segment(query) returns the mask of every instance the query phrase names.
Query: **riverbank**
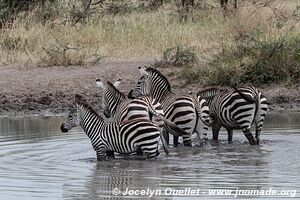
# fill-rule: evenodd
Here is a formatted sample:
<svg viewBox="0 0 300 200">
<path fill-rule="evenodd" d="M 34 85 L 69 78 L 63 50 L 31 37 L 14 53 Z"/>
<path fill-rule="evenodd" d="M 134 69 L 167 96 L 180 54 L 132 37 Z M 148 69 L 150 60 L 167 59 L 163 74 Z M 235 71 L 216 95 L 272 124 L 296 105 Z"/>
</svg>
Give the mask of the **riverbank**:
<svg viewBox="0 0 300 200">
<path fill-rule="evenodd" d="M 140 76 L 137 67 L 141 65 L 150 65 L 150 61 L 106 61 L 94 66 L 71 66 L 67 67 L 59 66 L 43 68 L 41 67 L 31 67 L 5 66 L 1 67 L 0 76 L 0 116 L 37 115 L 55 115 L 64 113 L 72 104 L 75 93 L 81 94 L 87 98 L 95 108 L 100 110 L 101 102 L 101 91 L 96 88 L 94 79 L 99 78 L 104 81 L 108 80 L 113 81 L 122 78 L 122 83 L 119 88 L 126 93 L 132 88 L 137 80 Z M 287 88 L 282 85 L 271 85 L 267 86 L 259 87 L 267 97 L 270 103 L 270 111 L 300 111 L 300 87 Z M 162 68 L 161 71 L 168 76 L 170 82 L 175 93 L 187 94 L 190 91 L 196 92 L 203 87 L 198 84 L 188 84 L 186 80 L 178 79 L 177 68 Z"/>
</svg>

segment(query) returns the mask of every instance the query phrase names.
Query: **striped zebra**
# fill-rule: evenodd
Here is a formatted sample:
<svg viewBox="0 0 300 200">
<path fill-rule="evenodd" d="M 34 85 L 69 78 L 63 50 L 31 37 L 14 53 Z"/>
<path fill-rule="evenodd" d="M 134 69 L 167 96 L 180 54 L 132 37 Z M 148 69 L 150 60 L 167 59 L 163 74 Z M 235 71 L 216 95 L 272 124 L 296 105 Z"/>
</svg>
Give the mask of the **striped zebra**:
<svg viewBox="0 0 300 200">
<path fill-rule="evenodd" d="M 121 79 L 113 83 L 108 80 L 106 84 L 100 81 L 100 79 L 96 79 L 96 86 L 101 89 L 102 93 L 102 107 L 104 115 L 108 118 L 113 118 L 114 121 L 122 121 L 141 118 L 146 119 L 152 121 L 152 118 L 159 127 L 163 127 L 163 120 L 162 120 L 154 115 L 158 115 L 163 116 L 164 114 L 162 107 L 160 103 L 154 99 L 150 97 L 142 97 L 134 100 L 130 99 L 126 99 L 125 95 L 117 89 L 120 83 Z"/>
<path fill-rule="evenodd" d="M 148 95 L 158 100 L 162 105 L 165 113 L 165 117 L 176 124 L 179 127 L 187 132 L 187 133 L 183 135 L 183 141 L 185 146 L 191 146 L 191 137 L 192 133 L 196 132 L 201 141 L 207 138 L 207 134 L 208 126 L 211 122 L 209 114 L 209 109 L 205 99 L 198 97 L 195 95 L 177 95 L 172 92 L 170 83 L 164 75 L 156 69 L 152 68 L 143 67 L 139 67 L 139 70 L 142 75 L 134 89 L 131 90 L 128 95 L 129 98 L 135 98 L 141 96 Z M 178 137 L 174 135 L 174 146 L 178 146 Z M 164 135 L 167 141 L 169 140 L 169 136 L 167 132 L 164 132 Z"/>
<path fill-rule="evenodd" d="M 143 152 L 148 158 L 152 158 L 158 156 L 158 147 L 160 135 L 159 127 L 155 124 L 147 120 L 132 120 L 121 122 L 115 122 L 107 123 L 84 101 L 80 95 L 76 95 L 75 98 L 74 108 L 70 111 L 66 122 L 61 125 L 61 131 L 65 132 L 79 125 L 82 127 L 84 131 L 90 139 L 94 150 L 96 151 L 97 159 L 101 160 L 105 158 L 105 156 L 113 156 L 113 152 L 123 153 L 123 154 L 136 152 L 139 150 Z"/>
<path fill-rule="evenodd" d="M 102 106 L 104 114 L 107 118 L 112 118 L 116 121 L 124 121 L 134 119 L 143 119 L 152 121 L 160 127 L 161 133 L 165 130 L 173 134 L 179 136 L 187 133 L 182 130 L 173 123 L 164 117 L 164 113 L 161 104 L 153 98 L 147 96 L 139 97 L 136 99 L 126 99 L 125 95 L 116 88 L 120 83 L 120 79 L 112 84 L 108 80 L 106 84 L 97 79 L 96 82 L 97 87 L 101 88 L 102 92 Z M 163 147 L 167 155 L 168 154 L 167 143 L 162 136 Z"/>
<path fill-rule="evenodd" d="M 218 140 L 219 131 L 222 126 L 227 130 L 228 136 L 228 141 L 232 141 L 232 135 L 234 129 L 241 129 L 251 145 L 259 144 L 260 140 L 260 136 L 262 129 L 265 117 L 268 107 L 268 103 L 266 98 L 257 88 L 250 86 L 246 86 L 244 87 L 240 87 L 238 88 L 234 87 L 234 91 L 230 91 L 225 89 L 223 90 L 216 88 L 211 88 L 204 90 L 198 92 L 197 95 L 202 97 L 206 99 L 209 105 L 210 113 L 213 120 L 212 127 L 213 139 Z M 253 122 L 255 123 L 256 130 L 255 139 L 252 134 L 250 129 Z"/>
</svg>

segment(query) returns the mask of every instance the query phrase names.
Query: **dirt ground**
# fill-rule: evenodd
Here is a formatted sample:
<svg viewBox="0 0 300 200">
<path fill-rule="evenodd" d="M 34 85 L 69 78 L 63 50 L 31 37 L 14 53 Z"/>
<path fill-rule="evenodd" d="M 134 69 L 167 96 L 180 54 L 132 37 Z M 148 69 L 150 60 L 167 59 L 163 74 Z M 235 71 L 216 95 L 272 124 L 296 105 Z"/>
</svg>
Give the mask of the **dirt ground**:
<svg viewBox="0 0 300 200">
<path fill-rule="evenodd" d="M 39 67 L 31 68 L 12 66 L 6 66 L 0 67 L 0 116 L 24 115 L 40 114 L 38 115 L 60 114 L 66 111 L 72 102 L 76 93 L 84 95 L 96 108 L 100 110 L 100 104 L 101 94 L 100 90 L 95 87 L 95 79 L 99 78 L 103 81 L 114 81 L 122 77 L 122 83 L 120 86 L 120 90 L 127 93 L 134 85 L 136 81 L 140 76 L 137 67 L 141 65 L 149 65 L 149 62 L 141 61 L 120 61 L 118 62 L 103 62 L 95 66 L 85 66 L 53 67 L 43 68 Z M 271 103 L 270 108 L 271 111 L 300 111 L 300 87 L 288 88 L 278 85 L 260 87 Z M 196 84 L 189 84 L 184 80 L 177 78 L 177 70 L 173 68 L 161 69 L 161 71 L 167 75 L 175 93 L 187 93 L 190 91 L 196 92 L 203 87 Z"/>
</svg>

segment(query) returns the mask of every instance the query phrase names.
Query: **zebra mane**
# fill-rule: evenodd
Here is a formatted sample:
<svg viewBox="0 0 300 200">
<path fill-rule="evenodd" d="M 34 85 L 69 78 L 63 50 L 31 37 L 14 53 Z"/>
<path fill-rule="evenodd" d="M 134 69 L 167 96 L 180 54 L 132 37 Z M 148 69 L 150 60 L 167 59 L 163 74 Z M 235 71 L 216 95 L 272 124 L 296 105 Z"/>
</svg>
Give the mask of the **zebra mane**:
<svg viewBox="0 0 300 200">
<path fill-rule="evenodd" d="M 117 94 L 118 92 L 118 96 L 119 94 L 123 99 L 127 99 L 126 98 L 125 94 L 124 94 L 120 91 L 109 81 L 107 81 L 107 85 L 113 89 Z"/>
<path fill-rule="evenodd" d="M 81 95 L 77 94 L 75 96 L 75 103 L 89 111 L 94 114 L 98 117 L 102 119 L 103 119 L 95 110 L 92 105 L 87 102 L 86 99 L 84 99 Z"/>
<path fill-rule="evenodd" d="M 164 75 L 158 70 L 154 68 L 150 67 L 149 67 L 145 70 L 150 73 L 156 74 L 160 77 L 161 77 L 162 80 L 166 83 L 167 83 L 167 87 L 166 89 L 170 91 L 171 91 L 171 86 L 168 80 L 165 75 Z"/>
<path fill-rule="evenodd" d="M 201 90 L 197 92 L 197 96 L 201 96 L 203 98 L 207 98 L 212 97 L 221 92 L 226 91 L 228 90 L 224 89 L 223 89 L 215 87 L 210 87 L 212 88 L 206 88 L 208 89 Z"/>
</svg>

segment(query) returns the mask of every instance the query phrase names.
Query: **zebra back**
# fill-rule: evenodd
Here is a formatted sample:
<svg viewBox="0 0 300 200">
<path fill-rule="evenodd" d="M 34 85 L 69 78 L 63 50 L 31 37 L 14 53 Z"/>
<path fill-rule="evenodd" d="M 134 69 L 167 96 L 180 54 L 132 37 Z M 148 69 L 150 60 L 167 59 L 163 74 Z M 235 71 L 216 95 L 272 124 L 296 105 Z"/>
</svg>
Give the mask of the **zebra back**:
<svg viewBox="0 0 300 200">
<path fill-rule="evenodd" d="M 203 98 L 207 101 L 208 105 L 210 105 L 214 97 L 221 94 L 222 92 L 222 94 L 227 92 L 229 91 L 225 89 L 221 89 L 216 87 L 210 87 L 212 88 L 203 89 L 205 90 L 198 91 L 196 95 Z"/>
</svg>

